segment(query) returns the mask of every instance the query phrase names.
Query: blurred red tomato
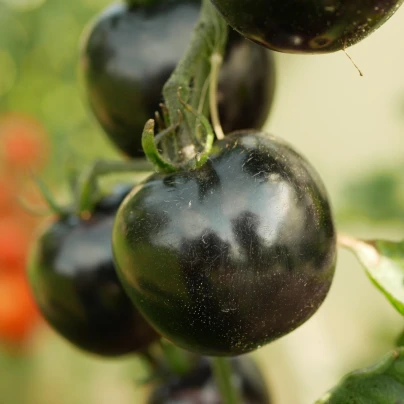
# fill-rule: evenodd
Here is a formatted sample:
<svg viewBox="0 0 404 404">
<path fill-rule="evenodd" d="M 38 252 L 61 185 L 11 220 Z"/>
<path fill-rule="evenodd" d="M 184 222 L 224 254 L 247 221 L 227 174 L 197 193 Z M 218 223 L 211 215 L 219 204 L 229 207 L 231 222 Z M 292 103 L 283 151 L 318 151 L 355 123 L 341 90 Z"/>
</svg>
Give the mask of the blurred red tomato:
<svg viewBox="0 0 404 404">
<path fill-rule="evenodd" d="M 26 340 L 31 333 L 39 317 L 36 307 L 31 297 L 27 281 L 23 273 L 13 274 L 8 274 L 0 273 L 0 341 L 8 343 L 19 344 Z"/>
<path fill-rule="evenodd" d="M 0 178 L 0 216 L 4 216 L 10 213 L 15 205 L 16 199 L 15 200 L 16 192 L 15 187 L 12 178 L 8 177 L 4 174 Z"/>
<path fill-rule="evenodd" d="M 31 229 L 25 229 L 21 223 L 14 217 L 7 217 L 0 220 L 0 271 L 4 272 L 6 270 L 14 270 L 17 268 L 25 268 L 27 254 L 30 246 L 30 237 L 28 231 Z"/>
<path fill-rule="evenodd" d="M 0 147 L 3 163 L 10 167 L 22 170 L 32 168 L 37 168 L 42 166 L 45 162 L 48 155 L 49 147 L 46 134 L 42 125 L 33 118 L 21 114 L 11 113 L 4 116 L 0 121 Z"/>
<path fill-rule="evenodd" d="M 45 132 L 40 124 L 32 118 L 21 114 L 13 113 L 0 117 L 0 260 L 0 341 L 10 346 L 19 346 L 30 336 L 34 326 L 40 318 L 38 313 L 25 278 L 25 270 L 28 258 L 30 243 L 40 219 L 28 213 L 19 202 L 19 197 L 24 194 L 24 199 L 28 200 L 36 206 L 41 206 L 44 199 L 39 197 L 38 193 L 27 189 L 26 176 L 27 169 L 38 169 L 45 163 L 48 153 L 48 144 Z"/>
</svg>

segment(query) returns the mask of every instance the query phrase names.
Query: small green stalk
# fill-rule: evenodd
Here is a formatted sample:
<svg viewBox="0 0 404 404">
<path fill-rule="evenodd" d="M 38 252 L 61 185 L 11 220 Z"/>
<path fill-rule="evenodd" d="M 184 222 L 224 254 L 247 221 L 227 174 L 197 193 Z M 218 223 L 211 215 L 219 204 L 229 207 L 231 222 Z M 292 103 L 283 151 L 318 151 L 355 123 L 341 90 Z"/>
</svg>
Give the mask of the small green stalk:
<svg viewBox="0 0 404 404">
<path fill-rule="evenodd" d="M 213 144 L 214 133 L 208 119 L 209 109 L 206 101 L 207 83 L 213 87 L 209 93 L 216 92 L 218 74 L 220 67 L 220 63 L 227 41 L 228 27 L 225 21 L 216 11 L 209 0 L 203 0 L 199 19 L 194 29 L 189 46 L 187 50 L 163 88 L 164 106 L 163 114 L 166 128 L 154 137 L 154 120 L 149 120 L 144 127 L 142 142 L 143 149 L 148 160 L 152 162 L 156 170 L 162 172 L 171 172 L 199 167 L 206 161 Z M 161 140 L 164 155 L 160 154 L 157 145 L 157 139 Z M 211 55 L 217 55 L 215 61 L 219 60 L 219 63 L 211 64 Z M 204 132 L 203 136 L 199 135 L 200 126 Z M 210 97 L 210 102 L 217 99 Z M 219 130 L 219 138 L 223 135 Z M 172 151 L 176 151 L 174 157 Z"/>
<path fill-rule="evenodd" d="M 153 170 L 153 166 L 149 162 L 142 160 L 135 160 L 134 159 L 127 161 L 118 161 L 98 160 L 85 171 L 82 174 L 79 178 L 77 183 L 76 210 L 77 214 L 92 210 L 93 206 L 97 201 L 98 187 L 98 178 L 104 175 L 129 172 L 150 172 Z"/>
<path fill-rule="evenodd" d="M 160 155 L 159 151 L 158 151 L 156 137 L 164 138 L 164 136 L 168 135 L 172 129 L 172 127 L 170 127 L 161 132 L 155 137 L 154 132 L 155 122 L 152 118 L 146 122 L 143 132 L 142 137 L 142 146 L 145 154 L 147 158 L 155 167 L 158 171 L 167 172 L 173 172 L 177 171 L 177 167 Z"/>
<path fill-rule="evenodd" d="M 203 0 L 202 4 L 200 17 L 192 35 L 190 44 L 186 52 L 169 79 L 164 86 L 163 91 L 166 106 L 169 112 L 171 122 L 175 122 L 177 111 L 182 109 L 177 96 L 178 88 L 182 87 L 182 96 L 187 102 L 190 92 L 190 79 L 196 75 L 198 67 L 204 63 L 209 63 L 211 54 L 216 52 L 222 55 L 227 41 L 227 25 L 225 21 L 217 12 L 211 4 L 211 0 Z M 198 81 L 204 82 L 204 80 L 199 76 Z"/>
<path fill-rule="evenodd" d="M 146 364 L 150 369 L 151 373 L 156 372 L 158 372 L 162 370 L 163 366 L 160 359 L 154 355 L 152 351 L 148 348 L 139 352 L 139 356 Z"/>
<path fill-rule="evenodd" d="M 186 355 L 186 351 L 182 350 L 171 343 L 167 341 L 162 338 L 160 341 L 160 347 L 163 353 L 165 362 L 169 367 L 171 371 L 178 375 L 185 375 L 192 369 L 192 364 L 189 359 Z"/>
<path fill-rule="evenodd" d="M 224 358 L 213 358 L 213 369 L 217 385 L 221 394 L 223 404 L 240 404 L 241 402 L 238 392 L 232 383 L 232 370 L 231 366 L 230 361 Z"/>
<path fill-rule="evenodd" d="M 68 209 L 61 206 L 56 202 L 53 195 L 48 187 L 42 179 L 32 174 L 32 177 L 38 188 L 49 209 L 51 213 L 57 214 L 58 216 L 63 217 L 68 215 Z M 20 199 L 20 203 L 24 204 L 23 200 Z M 27 209 L 32 210 L 27 205 Z"/>
<path fill-rule="evenodd" d="M 223 59 L 221 55 L 217 53 L 213 53 L 210 60 L 211 62 L 210 87 L 209 88 L 209 100 L 211 119 L 214 131 L 218 140 L 224 139 L 224 134 L 220 122 L 218 107 L 217 99 L 217 95 L 218 81 L 220 68 L 222 64 Z"/>
</svg>

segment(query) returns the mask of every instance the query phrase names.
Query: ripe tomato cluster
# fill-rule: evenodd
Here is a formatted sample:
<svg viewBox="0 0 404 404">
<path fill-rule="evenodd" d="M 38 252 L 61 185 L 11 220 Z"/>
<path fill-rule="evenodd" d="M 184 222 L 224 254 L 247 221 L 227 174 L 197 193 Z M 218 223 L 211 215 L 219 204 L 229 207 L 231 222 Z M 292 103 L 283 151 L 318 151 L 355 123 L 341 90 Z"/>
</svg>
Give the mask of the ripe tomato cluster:
<svg viewBox="0 0 404 404">
<path fill-rule="evenodd" d="M 36 198 L 35 194 L 23 191 L 27 169 L 40 168 L 46 160 L 46 151 L 48 146 L 45 132 L 39 123 L 30 117 L 20 114 L 13 114 L 9 113 L 0 117 L 0 271 L 0 343 L 10 344 L 19 346 L 27 340 L 38 320 L 38 313 L 25 276 L 25 269 L 28 259 L 30 246 L 38 220 L 26 212 L 18 202 L 18 196 L 24 193 L 29 199 Z"/>
<path fill-rule="evenodd" d="M 332 52 L 358 42 L 388 19 L 403 0 L 372 0 L 359 2 L 323 0 L 299 2 L 291 0 L 268 1 L 212 0 L 227 22 L 218 15 L 208 0 L 193 0 L 143 1 L 132 0 L 127 4 L 113 5 L 92 22 L 85 32 L 81 46 L 80 69 L 83 88 L 91 110 L 109 138 L 136 165 L 145 155 L 157 171 L 135 186 L 118 187 L 107 194 L 99 194 L 94 175 L 77 183 L 79 198 L 69 207 L 60 210 L 38 238 L 29 269 L 29 278 L 39 309 L 54 329 L 77 347 L 99 355 L 112 356 L 134 353 L 150 357 L 150 346 L 161 336 L 201 357 L 193 372 L 179 381 L 169 381 L 153 393 L 149 403 L 188 402 L 206 402 L 200 396 L 218 394 L 204 389 L 212 373 L 209 361 L 201 356 L 236 356 L 250 352 L 295 330 L 316 312 L 328 294 L 334 275 L 336 259 L 336 235 L 330 203 L 322 180 L 308 161 L 289 144 L 262 131 L 272 105 L 275 85 L 275 66 L 272 53 L 263 47 L 290 52 Z M 258 386 L 240 391 L 246 403 L 268 403 L 269 399 Z M 231 30 L 226 41 L 227 23 L 260 46 Z M 248 385 L 250 376 L 241 374 L 241 385 Z M 232 362 L 236 375 L 242 359 Z M 213 62 L 223 58 L 221 71 Z"/>
</svg>

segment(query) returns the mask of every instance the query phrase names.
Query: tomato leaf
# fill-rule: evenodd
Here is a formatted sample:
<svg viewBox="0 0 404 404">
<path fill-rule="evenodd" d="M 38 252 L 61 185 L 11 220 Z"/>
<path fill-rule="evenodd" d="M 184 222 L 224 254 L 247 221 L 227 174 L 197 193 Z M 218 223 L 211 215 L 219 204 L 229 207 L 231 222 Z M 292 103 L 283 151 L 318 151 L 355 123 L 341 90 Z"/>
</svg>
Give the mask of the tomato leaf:
<svg viewBox="0 0 404 404">
<path fill-rule="evenodd" d="M 359 240 L 346 236 L 339 236 L 339 244 L 351 250 L 357 257 L 366 270 L 367 274 L 373 283 L 378 287 L 391 303 L 400 313 L 404 315 L 404 241 L 398 242 L 385 241 L 381 240 L 373 241 L 367 241 Z"/>
<path fill-rule="evenodd" d="M 343 378 L 338 385 L 314 404 L 404 404 L 404 348 L 397 348 L 384 357 L 381 361 L 367 368 L 350 373 Z"/>
</svg>

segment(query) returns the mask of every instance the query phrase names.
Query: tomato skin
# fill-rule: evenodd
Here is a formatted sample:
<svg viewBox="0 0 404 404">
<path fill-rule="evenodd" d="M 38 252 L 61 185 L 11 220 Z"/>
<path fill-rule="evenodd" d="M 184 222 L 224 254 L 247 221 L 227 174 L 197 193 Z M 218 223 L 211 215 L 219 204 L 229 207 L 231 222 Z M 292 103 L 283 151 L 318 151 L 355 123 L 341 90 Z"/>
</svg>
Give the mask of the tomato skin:
<svg viewBox="0 0 404 404">
<path fill-rule="evenodd" d="M 29 274 L 30 283 L 38 306 L 43 316 L 56 331 L 79 348 L 103 356 L 116 356 L 139 351 L 156 340 L 158 336 L 132 304 L 126 295 L 117 277 L 112 257 L 111 244 L 111 235 L 114 217 L 119 203 L 119 198 L 117 198 L 114 212 L 110 212 L 110 204 L 101 203 L 102 209 L 96 209 L 89 220 L 83 220 L 73 215 L 63 219 L 57 219 L 47 227 L 38 240 L 30 263 Z"/>
<path fill-rule="evenodd" d="M 112 142 L 128 156 L 137 157 L 144 156 L 141 144 L 141 136 L 146 121 L 154 116 L 162 100 L 162 88 L 187 48 L 192 30 L 197 20 L 200 9 L 200 0 L 165 0 L 131 7 L 123 4 L 115 4 L 106 9 L 87 30 L 82 42 L 80 65 L 83 87 L 92 111 Z M 274 63 L 271 53 L 231 31 L 222 71 L 219 80 L 219 111 L 225 133 L 244 128 L 262 127 L 268 115 L 273 100 L 275 84 Z"/>
<path fill-rule="evenodd" d="M 130 193 L 118 210 L 113 232 L 113 250 L 118 273 L 128 294 L 150 323 L 165 337 L 181 347 L 204 355 L 233 356 L 249 352 L 292 331 L 314 314 L 327 295 L 334 274 L 336 257 L 336 239 L 331 210 L 322 181 L 307 161 L 282 141 L 253 131 L 230 135 L 216 147 L 210 159 L 201 169 L 164 175 L 156 174 Z"/>
<path fill-rule="evenodd" d="M 346 48 L 359 42 L 378 28 L 391 17 L 404 0 L 307 0 L 303 1 L 291 0 L 256 0 L 247 2 L 243 0 L 211 0 L 214 5 L 232 27 L 247 38 L 267 48 L 283 52 L 294 53 L 325 53 L 334 52 Z"/>
<path fill-rule="evenodd" d="M 190 373 L 183 376 L 172 377 L 166 384 L 159 386 L 153 391 L 147 402 L 149 404 L 188 404 L 192 403 L 205 404 L 220 404 L 222 403 L 213 374 L 211 360 L 202 356 Z M 232 371 L 232 380 L 234 385 L 240 388 L 241 395 L 243 404 L 270 404 L 271 402 L 266 386 L 264 378 L 254 361 L 249 358 L 245 357 L 231 359 Z"/>
</svg>

